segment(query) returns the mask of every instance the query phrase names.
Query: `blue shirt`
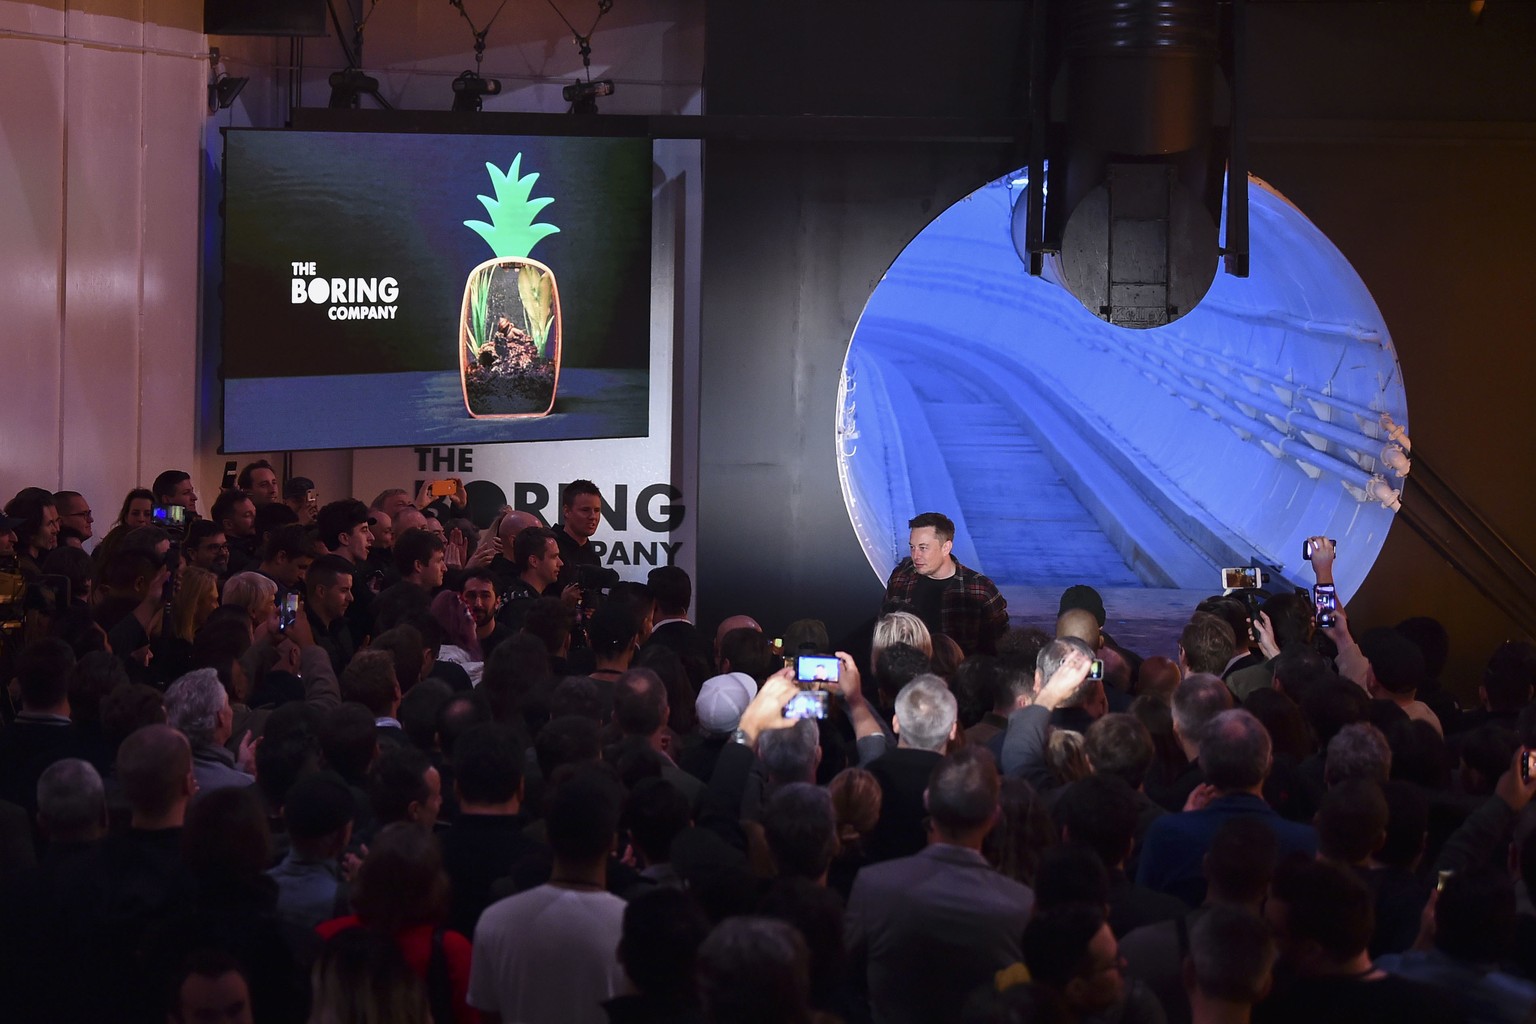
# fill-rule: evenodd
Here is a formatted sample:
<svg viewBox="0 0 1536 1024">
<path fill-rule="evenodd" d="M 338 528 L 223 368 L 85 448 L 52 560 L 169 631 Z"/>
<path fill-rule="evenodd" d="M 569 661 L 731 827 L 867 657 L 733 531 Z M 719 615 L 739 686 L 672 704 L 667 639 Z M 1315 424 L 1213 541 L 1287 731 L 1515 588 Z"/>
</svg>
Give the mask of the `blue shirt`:
<svg viewBox="0 0 1536 1024">
<path fill-rule="evenodd" d="M 339 868 L 335 860 L 317 861 L 307 859 L 291 849 L 284 860 L 266 872 L 277 884 L 279 893 L 276 909 L 280 918 L 307 930 L 338 916 L 338 891 L 341 885 Z"/>
<path fill-rule="evenodd" d="M 1177 896 L 1191 907 L 1198 907 L 1205 899 L 1206 886 L 1202 862 L 1218 829 L 1229 820 L 1240 817 L 1257 817 L 1275 833 L 1281 856 L 1298 851 L 1312 857 L 1317 853 L 1317 837 L 1313 827 L 1285 820 L 1260 797 L 1245 792 L 1214 798 L 1204 809 L 1163 815 L 1152 822 L 1148 828 L 1142 845 L 1136 881 L 1140 885 Z"/>
<path fill-rule="evenodd" d="M 1375 965 L 1388 973 L 1432 986 L 1453 1000 L 1470 1024 L 1525 1024 L 1536 1001 L 1536 983 L 1499 971 L 1453 958 L 1438 949 L 1427 951 L 1411 951 L 1380 956 Z"/>
</svg>

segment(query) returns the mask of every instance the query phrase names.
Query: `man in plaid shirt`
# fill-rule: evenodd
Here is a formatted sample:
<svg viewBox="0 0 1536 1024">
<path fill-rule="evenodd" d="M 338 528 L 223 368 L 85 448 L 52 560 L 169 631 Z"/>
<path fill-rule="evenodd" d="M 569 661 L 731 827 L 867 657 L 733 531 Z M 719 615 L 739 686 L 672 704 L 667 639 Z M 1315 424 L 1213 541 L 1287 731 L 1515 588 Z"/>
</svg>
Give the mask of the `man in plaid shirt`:
<svg viewBox="0 0 1536 1024">
<path fill-rule="evenodd" d="M 942 632 L 955 640 L 966 656 L 978 653 L 994 654 L 996 641 L 1008 628 L 1007 604 L 989 578 L 958 563 L 951 555 L 955 526 L 946 515 L 928 511 L 909 520 L 910 556 L 898 565 L 889 579 L 885 599 L 887 604 L 903 604 L 926 623 L 932 633 Z"/>
</svg>

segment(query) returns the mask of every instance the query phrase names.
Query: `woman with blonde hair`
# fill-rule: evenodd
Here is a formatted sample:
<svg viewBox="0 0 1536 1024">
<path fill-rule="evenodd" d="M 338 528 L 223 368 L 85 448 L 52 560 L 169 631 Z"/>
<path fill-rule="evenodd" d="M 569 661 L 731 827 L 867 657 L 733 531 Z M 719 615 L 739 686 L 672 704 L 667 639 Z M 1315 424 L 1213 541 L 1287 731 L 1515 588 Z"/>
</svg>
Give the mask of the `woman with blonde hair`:
<svg viewBox="0 0 1536 1024">
<path fill-rule="evenodd" d="M 177 589 L 171 605 L 171 619 L 172 633 L 179 639 L 189 644 L 193 641 L 196 633 L 220 604 L 217 576 L 213 573 L 195 566 L 185 565 L 180 570 Z"/>
<path fill-rule="evenodd" d="M 898 611 L 882 616 L 876 623 L 872 644 L 870 666 L 872 672 L 878 673 L 880 655 L 885 648 L 897 643 L 903 643 L 915 648 L 931 659 L 933 655 L 933 644 L 929 629 L 919 617 L 911 613 Z"/>
<path fill-rule="evenodd" d="M 420 1024 L 434 1019 L 430 1012 L 424 984 L 409 968 L 398 946 L 390 937 L 366 928 L 352 928 L 339 933 L 322 947 L 311 974 L 312 1002 L 309 1024 Z"/>
<path fill-rule="evenodd" d="M 257 572 L 242 572 L 230 578 L 224 586 L 222 605 L 244 608 L 250 617 L 253 631 L 260 631 L 262 626 L 270 623 L 276 613 L 277 584 L 269 578 Z"/>
</svg>

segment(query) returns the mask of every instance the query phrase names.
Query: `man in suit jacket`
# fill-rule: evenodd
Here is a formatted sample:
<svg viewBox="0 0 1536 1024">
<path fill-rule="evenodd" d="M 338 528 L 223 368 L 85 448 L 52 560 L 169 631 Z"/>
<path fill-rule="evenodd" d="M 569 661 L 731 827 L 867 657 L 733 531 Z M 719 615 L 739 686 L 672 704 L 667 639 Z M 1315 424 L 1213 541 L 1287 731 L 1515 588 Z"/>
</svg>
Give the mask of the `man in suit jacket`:
<svg viewBox="0 0 1536 1024">
<path fill-rule="evenodd" d="M 691 599 L 691 579 L 685 570 L 677 566 L 660 566 L 649 571 L 647 583 L 656 602 L 656 620 L 644 646 L 663 646 L 671 649 L 679 655 L 696 695 L 704 682 L 714 675 L 713 649 L 710 642 L 687 617 Z"/>
<path fill-rule="evenodd" d="M 1146 833 L 1138 866 L 1137 884 L 1180 897 L 1190 907 L 1200 906 L 1206 896 L 1202 862 L 1219 827 L 1231 818 L 1252 816 L 1262 821 L 1275 835 L 1282 855 L 1298 851 L 1314 857 L 1317 851 L 1317 832 L 1310 826 L 1285 820 L 1266 803 L 1261 793 L 1271 765 L 1272 747 L 1269 735 L 1260 721 L 1246 710 L 1236 709 L 1218 713 L 1201 734 L 1199 752 L 1207 782 L 1190 798 L 1196 807 L 1155 820 Z"/>
<path fill-rule="evenodd" d="M 1021 959 L 1021 938 L 1035 902 L 1031 889 L 992 870 L 979 849 L 998 818 L 999 775 L 989 752 L 971 746 L 941 760 L 932 772 L 925 797 L 932 824 L 932 842 L 916 855 L 867 866 L 856 877 L 845 918 L 845 935 L 855 981 L 868 987 L 875 1024 L 923 1024 L 958 1020 L 966 996 L 979 985 L 989 983 L 996 971 Z"/>
</svg>

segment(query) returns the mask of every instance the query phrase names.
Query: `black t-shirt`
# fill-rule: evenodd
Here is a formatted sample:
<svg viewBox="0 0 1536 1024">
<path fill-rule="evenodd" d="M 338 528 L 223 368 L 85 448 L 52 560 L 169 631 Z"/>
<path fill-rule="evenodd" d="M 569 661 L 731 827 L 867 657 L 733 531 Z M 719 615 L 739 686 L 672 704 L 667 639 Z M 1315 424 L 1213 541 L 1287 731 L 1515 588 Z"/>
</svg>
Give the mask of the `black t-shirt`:
<svg viewBox="0 0 1536 1024">
<path fill-rule="evenodd" d="M 1253 1018 L 1256 1024 L 1367 1024 L 1452 1024 L 1461 1020 L 1454 1006 L 1428 986 L 1389 974 L 1384 974 L 1376 980 L 1353 978 L 1316 978 L 1294 979 L 1278 987 L 1270 997 L 1256 1006 Z"/>
<path fill-rule="evenodd" d="M 567 532 L 563 524 L 558 523 L 553 527 L 562 560 L 562 568 L 558 581 L 561 589 L 578 581 L 578 565 L 601 566 L 601 560 L 594 550 L 590 541 L 584 544 L 580 543 Z"/>
<path fill-rule="evenodd" d="M 937 635 L 942 632 L 942 614 L 943 594 L 948 581 L 920 575 L 916 579 L 913 591 L 914 613 L 925 623 L 931 634 Z"/>
</svg>

